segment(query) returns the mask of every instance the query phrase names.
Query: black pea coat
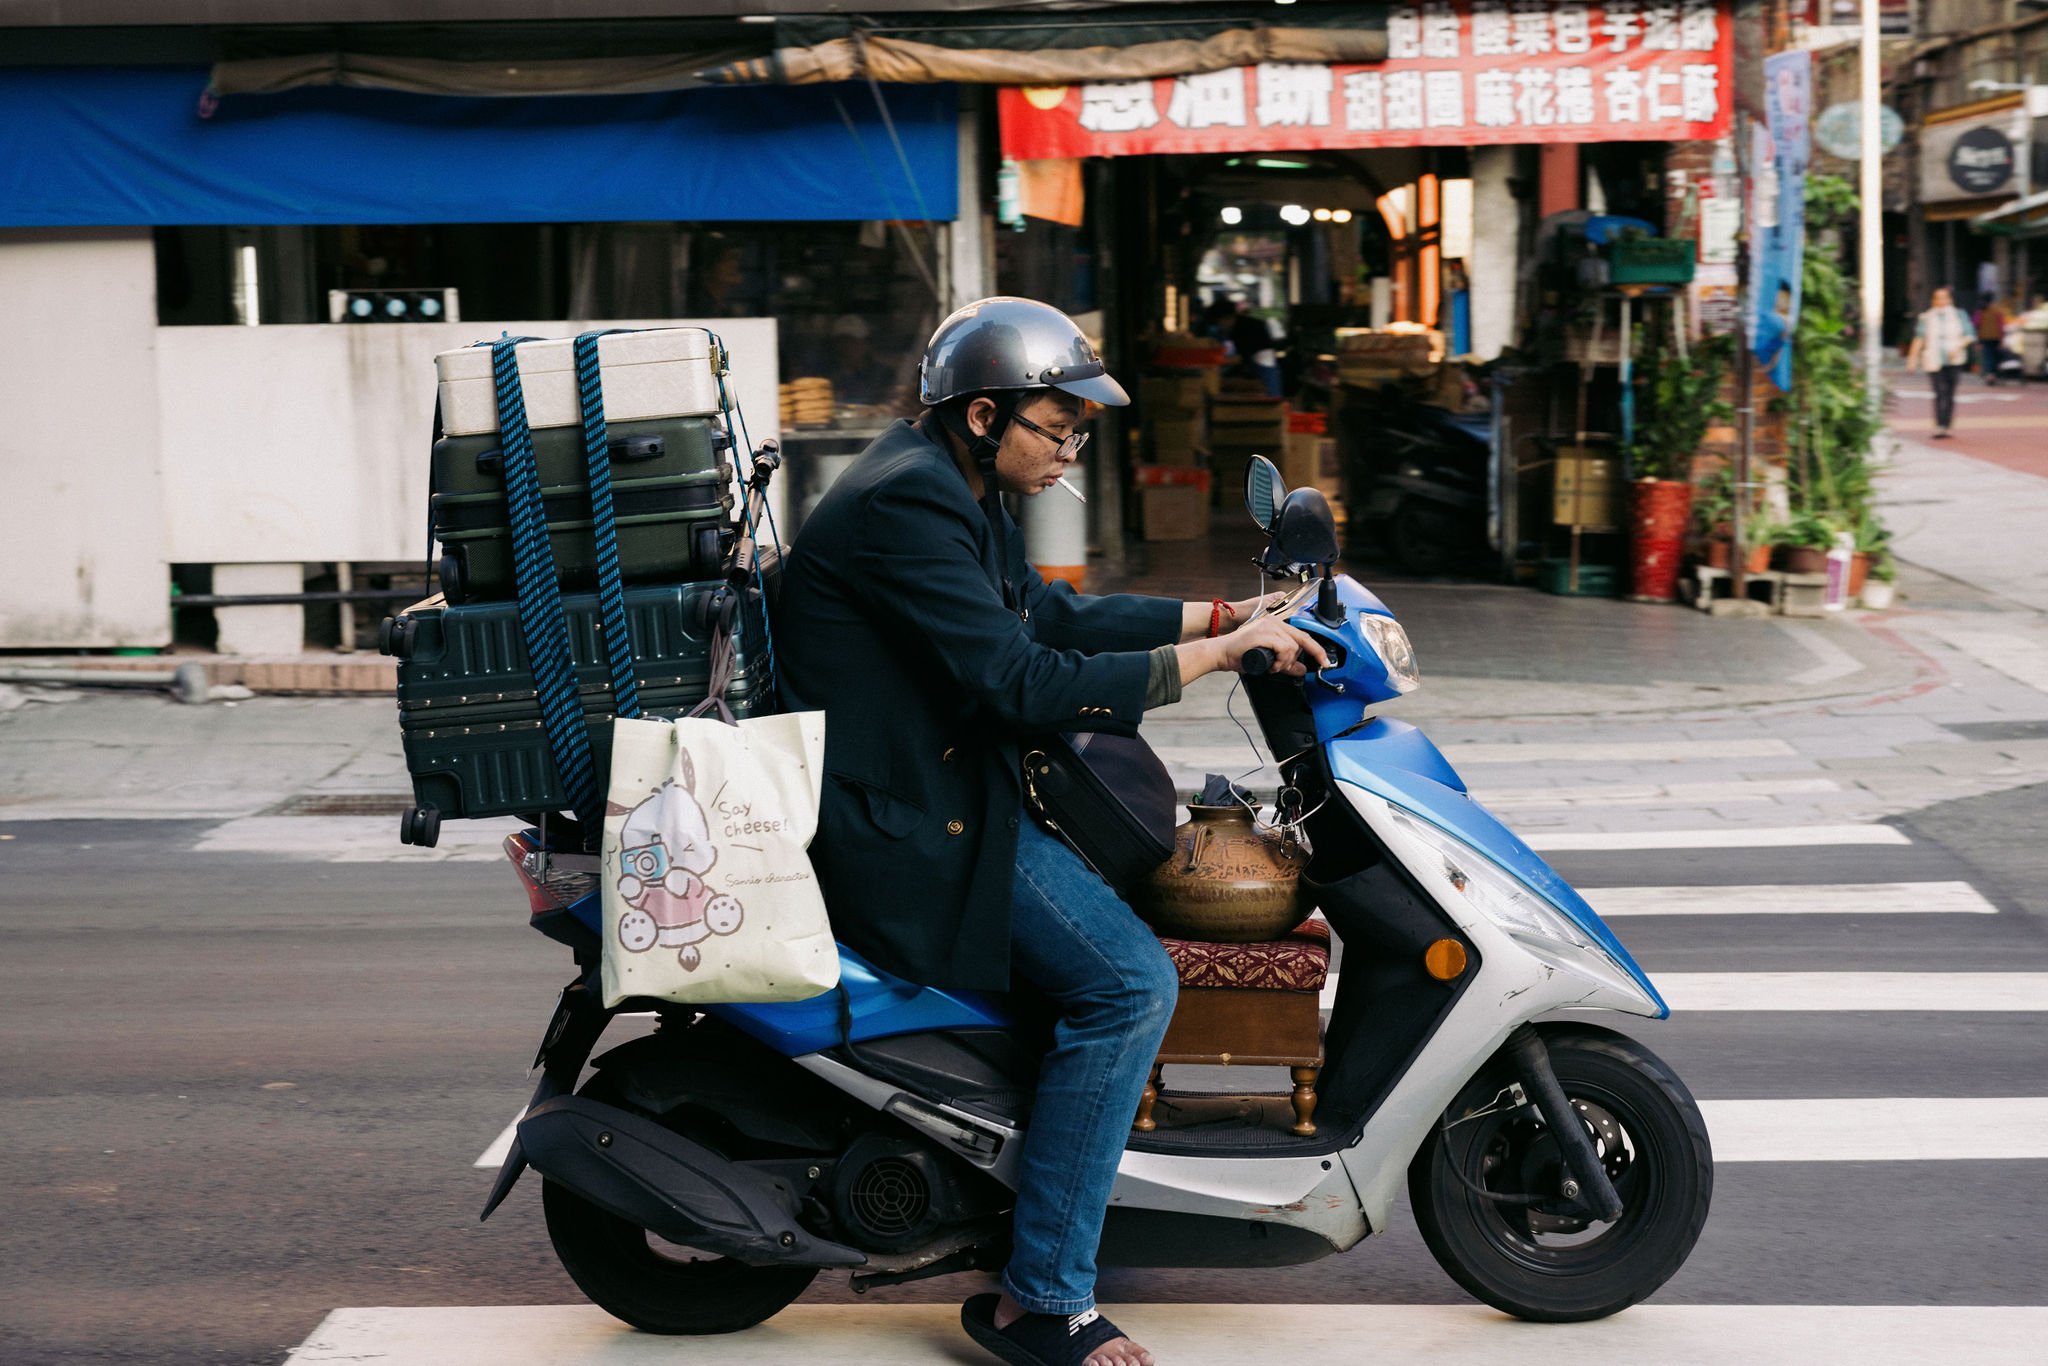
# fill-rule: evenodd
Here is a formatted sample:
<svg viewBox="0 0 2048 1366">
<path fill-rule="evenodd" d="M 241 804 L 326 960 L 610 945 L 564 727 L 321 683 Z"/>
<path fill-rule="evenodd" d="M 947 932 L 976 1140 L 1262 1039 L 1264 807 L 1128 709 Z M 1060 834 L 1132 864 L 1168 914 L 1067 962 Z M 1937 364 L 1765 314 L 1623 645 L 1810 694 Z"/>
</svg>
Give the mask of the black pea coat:
<svg viewBox="0 0 2048 1366">
<path fill-rule="evenodd" d="M 1001 990 L 1009 983 L 1010 901 L 1022 804 L 1019 739 L 1036 731 L 1083 730 L 1134 735 L 1144 710 L 1151 650 L 1180 638 L 1182 604 L 1166 598 L 1076 595 L 1065 582 L 1049 586 L 1024 562 L 1021 535 L 1006 517 L 1010 580 L 1029 619 L 1004 605 L 995 543 L 982 507 L 952 457 L 917 426 L 903 421 L 882 434 L 843 474 L 804 523 L 785 569 L 775 620 L 784 705 L 826 711 L 826 777 L 813 856 L 838 938 L 889 972 L 932 986 Z"/>
</svg>

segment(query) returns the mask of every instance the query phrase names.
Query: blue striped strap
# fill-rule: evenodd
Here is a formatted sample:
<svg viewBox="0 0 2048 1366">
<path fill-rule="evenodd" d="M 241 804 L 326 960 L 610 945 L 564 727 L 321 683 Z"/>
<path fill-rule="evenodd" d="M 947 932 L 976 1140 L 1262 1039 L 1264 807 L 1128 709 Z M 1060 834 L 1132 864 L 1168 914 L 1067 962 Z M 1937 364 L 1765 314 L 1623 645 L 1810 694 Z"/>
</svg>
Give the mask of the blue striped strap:
<svg viewBox="0 0 2048 1366">
<path fill-rule="evenodd" d="M 572 672 L 566 624 L 547 524 L 538 469 L 516 361 L 517 340 L 506 336 L 491 344 L 502 457 L 511 532 L 519 620 L 556 772 L 569 805 L 586 829 L 595 831 L 603 814 L 581 701 Z"/>
<path fill-rule="evenodd" d="M 640 712 L 633 652 L 627 623 L 611 483 L 607 428 L 603 405 L 598 343 L 601 331 L 581 333 L 572 343 L 580 402 L 591 505 L 597 585 L 605 649 L 613 686 L 613 711 L 619 717 L 637 717 Z"/>
</svg>

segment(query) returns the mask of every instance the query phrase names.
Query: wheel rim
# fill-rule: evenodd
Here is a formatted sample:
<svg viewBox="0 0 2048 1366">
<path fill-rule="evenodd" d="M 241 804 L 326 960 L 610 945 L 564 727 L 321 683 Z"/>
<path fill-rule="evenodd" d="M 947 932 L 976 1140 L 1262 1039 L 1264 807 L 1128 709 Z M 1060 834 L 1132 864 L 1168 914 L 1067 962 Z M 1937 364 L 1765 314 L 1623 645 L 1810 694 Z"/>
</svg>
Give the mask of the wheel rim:
<svg viewBox="0 0 2048 1366">
<path fill-rule="evenodd" d="M 1496 1195 L 1548 1197 L 1536 1204 L 1494 1202 L 1466 1188 L 1459 1193 L 1473 1206 L 1477 1226 L 1501 1255 L 1533 1271 L 1571 1276 L 1624 1259 L 1654 1224 L 1664 1198 L 1671 1155 L 1661 1151 L 1653 1127 L 1624 1098 L 1597 1086 L 1567 1082 L 1565 1090 L 1624 1206 L 1620 1218 L 1603 1222 L 1557 1193 L 1564 1170 L 1556 1139 L 1530 1105 L 1479 1117 L 1461 1152 L 1447 1154 L 1473 1183 Z"/>
</svg>

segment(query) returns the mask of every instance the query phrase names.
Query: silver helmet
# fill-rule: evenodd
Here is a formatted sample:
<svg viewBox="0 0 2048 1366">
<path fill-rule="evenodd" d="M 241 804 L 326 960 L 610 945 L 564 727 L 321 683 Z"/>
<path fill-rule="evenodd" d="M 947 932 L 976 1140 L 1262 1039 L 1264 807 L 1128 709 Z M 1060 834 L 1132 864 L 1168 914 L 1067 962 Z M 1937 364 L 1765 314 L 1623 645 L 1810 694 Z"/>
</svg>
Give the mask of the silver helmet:
<svg viewBox="0 0 2048 1366">
<path fill-rule="evenodd" d="M 1109 407 L 1129 404 L 1127 392 L 1108 373 L 1100 356 L 1072 318 L 1046 304 L 1023 298 L 997 296 L 970 303 L 946 318 L 935 331 L 920 363 L 920 398 L 929 407 L 963 395 L 987 391 L 1054 388 Z"/>
</svg>

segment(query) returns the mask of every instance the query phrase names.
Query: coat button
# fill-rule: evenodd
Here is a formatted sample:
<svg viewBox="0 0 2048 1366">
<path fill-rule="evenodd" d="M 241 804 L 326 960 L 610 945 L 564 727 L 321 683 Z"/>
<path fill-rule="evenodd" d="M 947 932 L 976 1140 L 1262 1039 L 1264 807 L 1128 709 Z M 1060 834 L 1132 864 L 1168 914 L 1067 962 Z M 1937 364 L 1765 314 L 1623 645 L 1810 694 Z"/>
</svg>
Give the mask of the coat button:
<svg viewBox="0 0 2048 1366">
<path fill-rule="evenodd" d="M 1019 828 L 1019 818 L 1014 816 L 1009 818 L 1007 822 L 1008 828 L 1015 830 Z"/>
<path fill-rule="evenodd" d="M 946 828 L 949 835 L 957 836 L 964 833 L 964 823 L 956 819 L 948 822 Z"/>
</svg>

